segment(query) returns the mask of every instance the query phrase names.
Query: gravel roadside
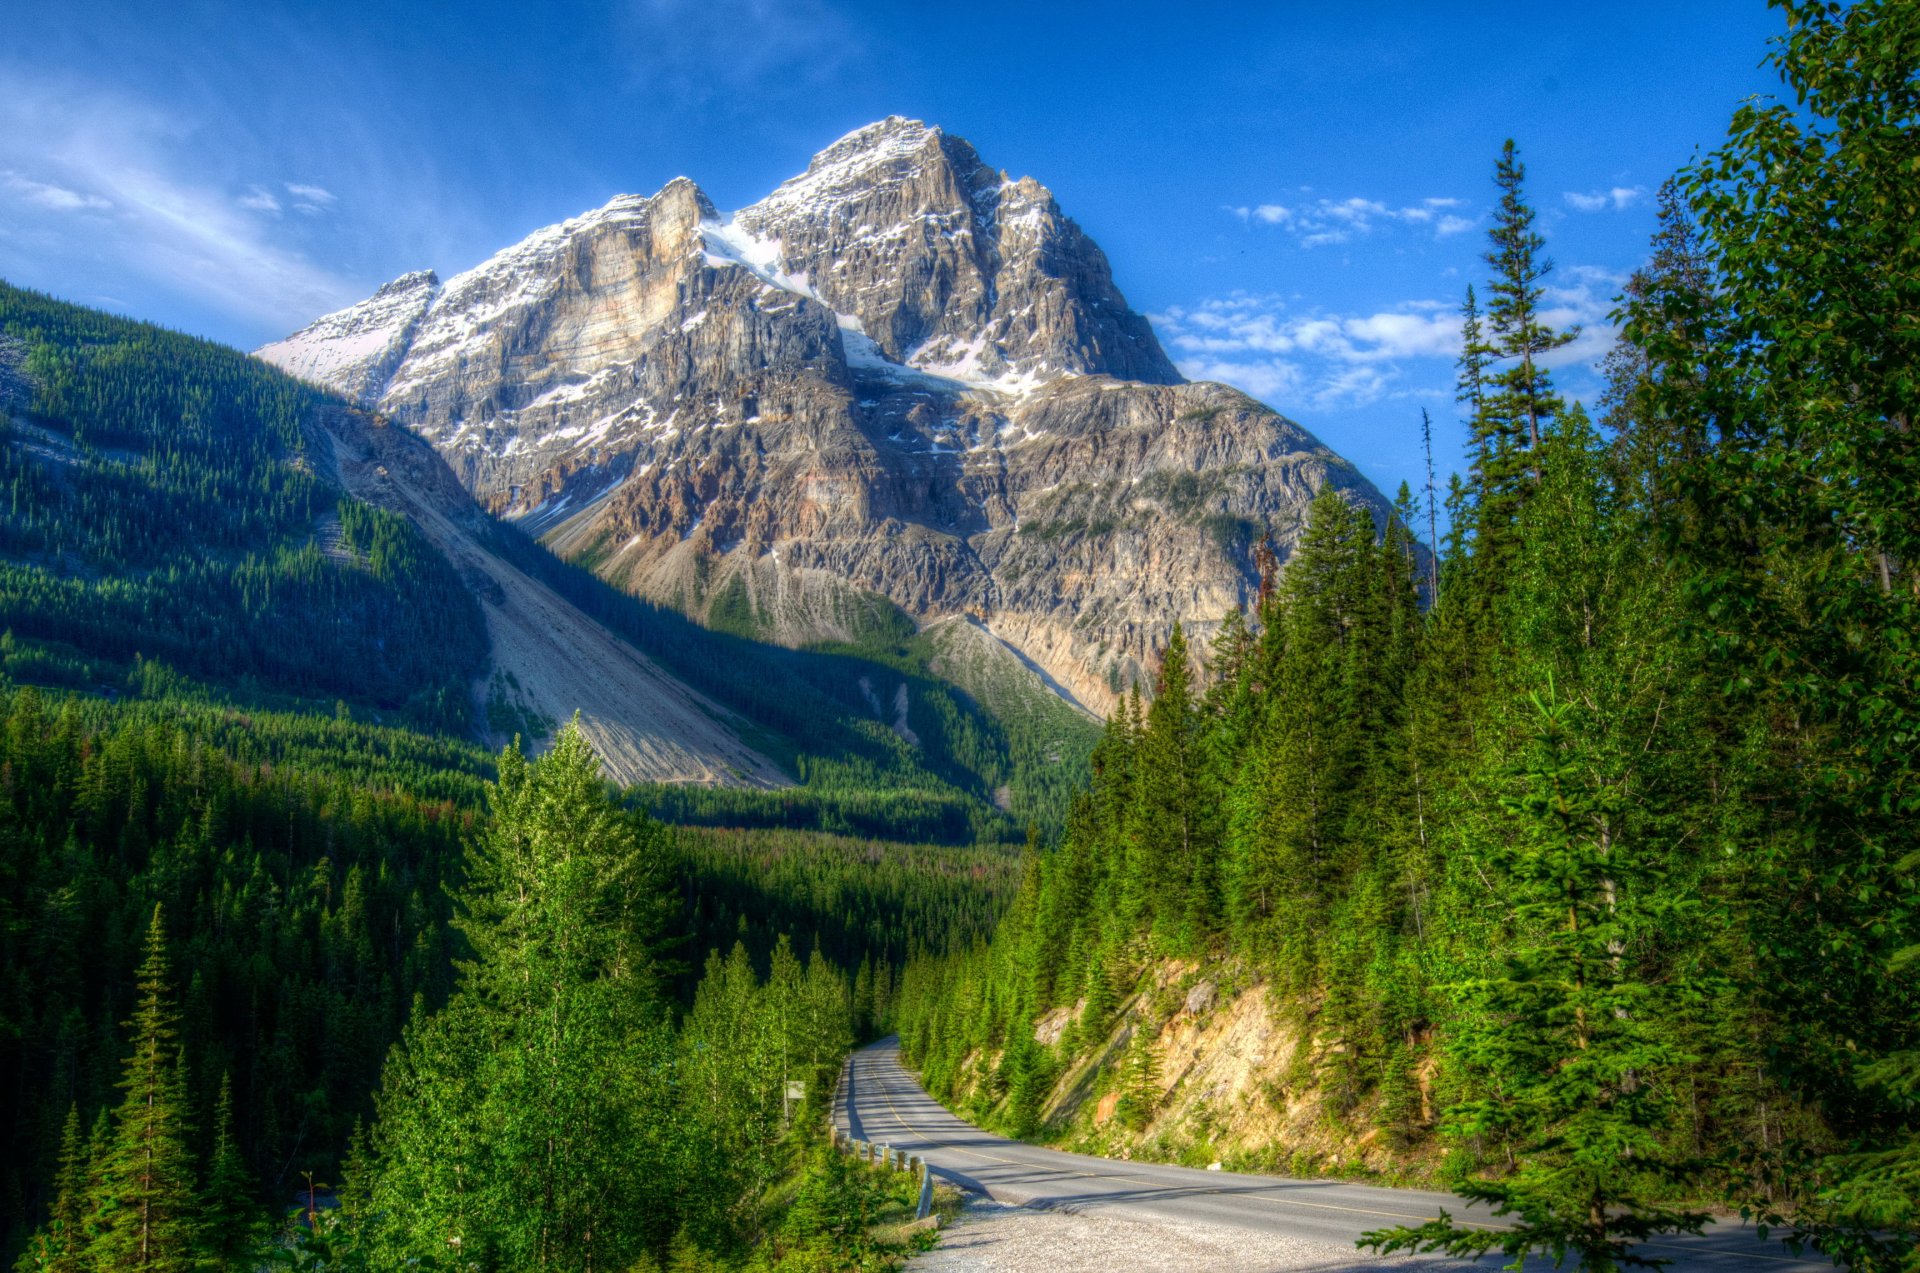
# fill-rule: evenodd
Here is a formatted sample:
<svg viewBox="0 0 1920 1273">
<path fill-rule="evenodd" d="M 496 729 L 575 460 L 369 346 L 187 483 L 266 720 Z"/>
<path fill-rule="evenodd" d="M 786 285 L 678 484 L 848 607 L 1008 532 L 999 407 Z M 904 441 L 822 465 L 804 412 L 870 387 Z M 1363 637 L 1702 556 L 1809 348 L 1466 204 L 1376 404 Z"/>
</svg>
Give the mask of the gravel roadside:
<svg viewBox="0 0 1920 1273">
<path fill-rule="evenodd" d="M 959 1218 L 941 1233 L 938 1246 L 908 1262 L 912 1273 L 1125 1273 L 1132 1270 L 1207 1271 L 1211 1273 L 1325 1273 L 1356 1270 L 1464 1270 L 1472 1267 L 1455 1261 L 1431 1259 L 1385 1259 L 1348 1247 L 1208 1225 L 1163 1221 L 1151 1223 L 1108 1216 L 1016 1207 L 972 1194 Z"/>
</svg>

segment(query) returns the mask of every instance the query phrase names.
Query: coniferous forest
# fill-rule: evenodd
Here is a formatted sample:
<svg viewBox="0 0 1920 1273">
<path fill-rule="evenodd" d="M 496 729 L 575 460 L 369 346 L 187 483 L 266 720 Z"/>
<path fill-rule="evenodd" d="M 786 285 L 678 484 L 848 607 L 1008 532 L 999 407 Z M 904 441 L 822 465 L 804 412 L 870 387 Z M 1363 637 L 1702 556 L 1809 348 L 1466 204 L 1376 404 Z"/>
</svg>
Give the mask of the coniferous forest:
<svg viewBox="0 0 1920 1273">
<path fill-rule="evenodd" d="M 1044 1133 L 1054 1081 L 1095 1056 L 1122 1120 L 1144 1128 L 1162 1098 L 1155 1035 L 1178 1007 L 1153 991 L 1170 973 L 1223 961 L 1255 979 L 1313 1050 L 1301 1083 L 1326 1093 L 1333 1117 L 1438 1163 L 1432 1178 L 1519 1221 L 1509 1233 L 1441 1221 L 1372 1235 L 1381 1250 L 1559 1250 L 1606 1268 L 1635 1238 L 1697 1227 L 1709 1205 L 1739 1206 L 1856 1269 L 1912 1269 L 1920 1212 L 1920 666 L 1920 453 L 1912 433 L 1920 349 L 1920 22 L 1906 4 L 1788 4 L 1789 32 L 1773 52 L 1786 100 L 1741 106 L 1723 143 L 1667 183 L 1648 261 L 1626 289 L 1605 399 L 1589 409 L 1556 393 L 1545 358 L 1572 337 L 1541 317 L 1550 265 L 1516 147 L 1499 153 L 1484 281 L 1464 296 L 1457 396 L 1471 434 L 1468 468 L 1445 492 L 1405 490 L 1385 525 L 1328 491 L 1314 504 L 1311 531 L 1251 613 L 1230 615 L 1206 650 L 1173 640 L 1156 683 L 1111 721 L 1057 848 L 1028 856 L 1011 910 L 989 945 L 909 965 L 895 1008 L 905 1050 L 936 1093 L 1017 1134 Z M 1450 530 L 1431 558 L 1415 542 L 1441 498 Z M 1070 1019 L 1051 1045 L 1035 1041 L 1035 1021 Z"/>
<path fill-rule="evenodd" d="M 1173 1036 L 1231 990 L 1297 1047 L 1263 1101 L 1317 1110 L 1313 1145 L 1275 1137 L 1233 1167 L 1344 1173 L 1447 1188 L 1507 1218 L 1502 1230 L 1450 1216 L 1367 1235 L 1376 1252 L 1547 1254 L 1593 1270 L 1631 1265 L 1633 1244 L 1740 1211 L 1789 1244 L 1863 1273 L 1920 1271 L 1920 174 L 1920 11 L 1908 0 L 1772 0 L 1786 28 L 1768 56 L 1782 95 L 1739 105 L 1724 136 L 1661 187 L 1657 236 L 1619 298 L 1605 394 L 1584 404 L 1556 389 L 1551 260 L 1521 147 L 1497 152 L 1481 275 L 1460 299 L 1456 406 L 1469 446 L 1451 480 L 1425 414 L 1429 480 L 1380 515 L 1328 484 L 1285 561 L 1268 551 L 1257 599 L 1192 641 L 1181 628 L 1098 734 L 1077 709 L 1001 712 L 935 672 L 939 654 L 888 604 L 835 644 L 790 650 L 715 631 L 616 590 L 502 522 L 479 530 L 493 551 L 726 711 L 795 784 L 781 789 L 610 785 L 577 719 L 538 745 L 480 746 L 489 646 L 482 600 L 412 520 L 341 490 L 314 422 L 346 402 L 227 348 L 0 284 L 0 1259 L 16 1270 L 820 1270 L 897 1268 L 914 1247 L 906 1182 L 832 1150 L 826 1116 L 848 1051 L 892 1032 L 931 1093 L 993 1131 L 1066 1143 L 1098 1118 L 1102 1152 L 1213 1156 L 1212 1128 L 1171 1127 Z M 891 677 L 918 733 L 871 714 L 864 676 Z M 1365 1145 L 1372 1168 L 1323 1148 Z"/>
</svg>

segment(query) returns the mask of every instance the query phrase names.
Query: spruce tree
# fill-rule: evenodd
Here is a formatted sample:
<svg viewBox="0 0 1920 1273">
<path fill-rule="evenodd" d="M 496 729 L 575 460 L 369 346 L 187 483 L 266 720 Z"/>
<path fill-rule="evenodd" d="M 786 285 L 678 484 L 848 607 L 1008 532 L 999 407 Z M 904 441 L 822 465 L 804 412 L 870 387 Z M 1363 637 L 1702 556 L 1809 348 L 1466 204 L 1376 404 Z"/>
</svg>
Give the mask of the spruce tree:
<svg viewBox="0 0 1920 1273">
<path fill-rule="evenodd" d="M 1691 1060 L 1661 1027 L 1671 1001 L 1686 987 L 1643 980 L 1626 953 L 1637 936 L 1682 902 L 1659 891 L 1644 848 L 1616 839 L 1622 816 L 1616 793 L 1594 786 L 1581 722 L 1572 706 L 1545 697 L 1533 699 L 1538 724 L 1503 808 L 1518 823 L 1513 838 L 1490 837 L 1484 847 L 1510 900 L 1515 938 L 1490 974 L 1459 987 L 1462 1011 L 1455 1048 L 1464 1069 L 1483 1078 L 1490 1093 L 1448 1112 L 1453 1135 L 1517 1140 L 1517 1170 L 1500 1178 L 1468 1180 L 1456 1190 L 1512 1223 L 1503 1229 L 1459 1225 L 1445 1212 L 1427 1225 L 1372 1232 L 1362 1242 L 1385 1253 L 1412 1249 L 1474 1258 L 1496 1249 L 1514 1258 L 1514 1271 L 1535 1252 L 1594 1273 L 1662 1264 L 1632 1249 L 1653 1234 L 1698 1231 L 1708 1217 L 1660 1201 L 1695 1181 L 1704 1165 L 1672 1143 L 1677 1117 L 1666 1078 Z"/>
<path fill-rule="evenodd" d="M 502 754 L 487 834 L 472 852 L 460 926 L 477 954 L 445 1009 L 415 1021 L 387 1066 L 375 1129 L 372 1199 L 376 1256 L 393 1264 L 455 1251 L 484 1265 L 532 1269 L 622 1267 L 664 1243 L 676 1224 L 683 1142 L 674 1131 L 670 1037 L 659 1000 L 660 946 L 673 872 L 672 851 L 660 826 L 630 811 L 608 790 L 596 756 L 575 722 L 563 728 L 551 751 L 531 763 L 511 748 Z M 760 1076 L 771 1091 L 777 1072 Z"/>
<path fill-rule="evenodd" d="M 1852 5 L 1780 0 L 1787 27 L 1768 60 L 1783 80 L 1785 100 L 1753 99 L 1735 111 L 1725 144 L 1680 174 L 1710 286 L 1676 275 L 1632 301 L 1626 334 L 1650 355 L 1649 416 L 1699 422 L 1694 455 L 1674 468 L 1686 516 L 1675 539 L 1694 613 L 1735 701 L 1772 722 L 1775 768 L 1755 794 L 1779 811 L 1769 834 L 1753 837 L 1775 883 L 1757 926 L 1767 1004 L 1783 1024 L 1778 1061 L 1856 1140 L 1859 1151 L 1779 1169 L 1821 1186 L 1789 1211 L 1801 1235 L 1857 1268 L 1912 1267 L 1920 1249 L 1920 857 L 1912 829 L 1920 797 L 1920 541 L 1919 314 L 1920 134 L 1920 11 L 1905 0 L 1864 0 Z"/>
<path fill-rule="evenodd" d="M 1163 656 L 1158 682 L 1139 737 L 1134 839 L 1137 855 L 1131 867 L 1132 914 L 1148 916 L 1155 935 L 1169 950 L 1193 951 L 1211 929 L 1217 910 L 1209 811 L 1204 805 L 1204 760 L 1199 733 L 1201 718 L 1192 688 L 1188 646 L 1183 628 L 1176 622 Z"/>
<path fill-rule="evenodd" d="M 1157 1111 L 1162 1095 L 1160 1084 L 1160 1060 L 1155 1034 L 1144 1018 L 1135 1022 L 1120 1076 L 1120 1097 L 1115 1110 L 1125 1125 L 1136 1131 L 1144 1129 Z"/>
<path fill-rule="evenodd" d="M 265 1218 L 257 1201 L 255 1180 L 243 1158 L 234 1137 L 234 1117 L 230 1076 L 223 1075 L 215 1107 L 215 1136 L 204 1189 L 198 1210 L 204 1256 L 216 1269 L 238 1266 L 265 1230 Z"/>
<path fill-rule="evenodd" d="M 63 1127 L 55 1184 L 55 1196 L 46 1225 L 36 1233 L 16 1266 L 18 1273 L 83 1273 L 88 1242 L 85 1227 L 88 1188 L 88 1152 L 77 1105 L 70 1105 Z"/>
<path fill-rule="evenodd" d="M 177 1039 L 177 1015 L 173 1007 L 161 908 L 156 905 L 149 925 L 145 957 L 137 978 L 138 1007 L 126 1026 L 133 1042 L 118 1087 L 124 1093 L 103 1158 L 93 1166 L 98 1178 L 91 1201 L 89 1263 L 101 1269 L 184 1273 L 196 1266 L 195 1215 L 197 1192 L 187 1138 L 186 1112 Z"/>
<path fill-rule="evenodd" d="M 1428 577 L 1426 598 L 1428 606 L 1437 605 L 1440 594 L 1439 568 L 1441 547 L 1437 530 L 1437 492 L 1432 442 L 1432 425 L 1430 413 L 1422 408 L 1422 440 L 1426 478 L 1424 486 L 1426 511 L 1429 533 L 1427 542 L 1428 554 Z"/>
<path fill-rule="evenodd" d="M 1495 183 L 1500 195 L 1485 261 L 1493 269 L 1487 315 L 1492 354 L 1507 365 L 1490 377 L 1491 407 L 1516 433 L 1513 444 L 1537 453 L 1548 425 L 1564 406 L 1539 359 L 1576 339 L 1579 329 L 1556 330 L 1542 319 L 1543 284 L 1554 264 L 1542 254 L 1546 242 L 1533 225 L 1536 213 L 1524 196 L 1525 170 L 1513 141 L 1508 138 L 1496 163 Z"/>
<path fill-rule="evenodd" d="M 1510 138 L 1496 161 L 1495 182 L 1499 196 L 1485 260 L 1492 270 L 1482 336 L 1480 319 L 1469 304 L 1464 327 L 1463 378 L 1471 368 L 1472 432 L 1476 453 L 1479 517 L 1479 556 L 1488 560 L 1497 579 L 1510 546 L 1511 528 L 1531 486 L 1539 477 L 1540 450 L 1545 431 L 1565 407 L 1541 359 L 1576 338 L 1578 329 L 1557 330 L 1543 319 L 1544 281 L 1554 267 L 1543 254 L 1545 240 L 1534 227 L 1535 212 L 1524 196 L 1525 169 Z"/>
</svg>

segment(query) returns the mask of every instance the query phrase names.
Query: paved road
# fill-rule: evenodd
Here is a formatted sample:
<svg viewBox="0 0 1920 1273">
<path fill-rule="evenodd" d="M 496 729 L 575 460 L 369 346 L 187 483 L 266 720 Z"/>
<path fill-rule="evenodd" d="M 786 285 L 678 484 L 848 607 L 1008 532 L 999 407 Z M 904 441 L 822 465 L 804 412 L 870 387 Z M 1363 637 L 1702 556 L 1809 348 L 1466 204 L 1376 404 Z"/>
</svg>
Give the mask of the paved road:
<svg viewBox="0 0 1920 1273">
<path fill-rule="evenodd" d="M 1348 1246 L 1364 1231 L 1430 1220 L 1442 1206 L 1458 1219 L 1486 1213 L 1450 1195 L 1425 1191 L 1211 1171 L 1101 1158 L 1040 1148 L 993 1135 L 959 1119 L 933 1100 L 899 1062 L 897 1039 L 890 1038 L 856 1052 L 849 1061 L 834 1108 L 835 1125 L 853 1136 L 920 1155 L 940 1177 L 1001 1202 L 1040 1208 L 1219 1226 Z M 1762 1243 L 1749 1227 L 1723 1222 L 1702 1235 L 1659 1239 L 1646 1245 L 1644 1253 L 1670 1259 L 1677 1273 L 1806 1273 L 1833 1268 L 1827 1261 L 1794 1258 L 1776 1243 Z M 1495 1256 L 1484 1263 L 1497 1268 L 1502 1261 Z"/>
</svg>

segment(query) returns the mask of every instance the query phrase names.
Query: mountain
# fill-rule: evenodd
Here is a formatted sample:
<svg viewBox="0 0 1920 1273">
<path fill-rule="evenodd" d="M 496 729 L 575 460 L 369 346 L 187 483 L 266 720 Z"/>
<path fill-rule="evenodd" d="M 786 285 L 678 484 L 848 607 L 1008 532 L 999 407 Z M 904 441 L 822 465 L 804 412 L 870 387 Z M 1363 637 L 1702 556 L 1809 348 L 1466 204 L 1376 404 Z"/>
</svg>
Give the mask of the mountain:
<svg viewBox="0 0 1920 1273">
<path fill-rule="evenodd" d="M 1380 513 L 1386 501 L 1356 470 L 1301 428 L 1235 389 L 1182 380 L 1144 318 L 1127 307 L 1103 254 L 1037 182 L 991 170 L 965 140 L 897 116 L 848 134 L 760 202 L 725 215 L 687 178 L 547 228 L 450 280 L 417 272 L 259 352 L 260 357 L 401 422 L 433 445 L 479 501 L 618 586 L 716 625 L 792 644 L 857 638 L 876 593 L 921 623 L 969 617 L 1074 702 L 1099 711 L 1148 674 L 1176 619 L 1205 629 L 1257 588 L 1256 547 L 1269 537 L 1284 560 L 1314 494 L 1329 482 Z"/>
</svg>

